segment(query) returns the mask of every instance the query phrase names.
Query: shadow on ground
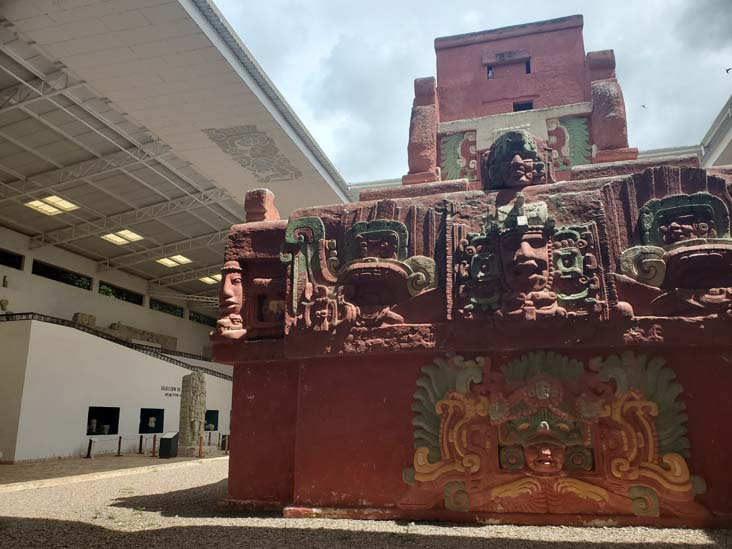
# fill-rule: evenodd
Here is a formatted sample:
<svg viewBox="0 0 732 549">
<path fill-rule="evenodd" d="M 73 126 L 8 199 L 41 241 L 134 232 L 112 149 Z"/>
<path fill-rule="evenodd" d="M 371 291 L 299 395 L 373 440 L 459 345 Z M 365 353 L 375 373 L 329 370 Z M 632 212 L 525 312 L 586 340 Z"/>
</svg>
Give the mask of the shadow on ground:
<svg viewBox="0 0 732 549">
<path fill-rule="evenodd" d="M 227 516 L 227 512 L 218 507 L 218 503 L 227 496 L 227 478 L 218 482 L 193 488 L 157 494 L 124 497 L 116 499 L 110 506 L 144 510 L 150 512 L 159 512 L 162 516 L 199 517 L 208 517 Z"/>
<path fill-rule="evenodd" d="M 684 545 L 667 543 L 639 543 L 633 544 L 607 543 L 591 543 L 580 541 L 538 541 L 522 539 L 470 538 L 453 534 L 450 527 L 445 526 L 445 535 L 421 535 L 417 534 L 288 527 L 281 528 L 242 526 L 199 526 L 173 527 L 137 532 L 122 532 L 84 523 L 56 520 L 0 517 L 0 547 L 26 548 L 60 548 L 93 547 L 118 548 L 196 547 L 217 548 L 245 547 L 268 548 L 296 547 L 300 549 L 320 547 L 378 548 L 397 547 L 428 547 L 472 549 L 500 548 L 507 549 L 549 549 L 590 547 L 617 548 L 623 547 L 664 548 L 680 549 Z M 720 537 L 716 541 L 692 547 L 728 547 L 730 532 L 719 531 Z M 715 531 L 709 531 L 710 538 L 714 541 Z"/>
</svg>

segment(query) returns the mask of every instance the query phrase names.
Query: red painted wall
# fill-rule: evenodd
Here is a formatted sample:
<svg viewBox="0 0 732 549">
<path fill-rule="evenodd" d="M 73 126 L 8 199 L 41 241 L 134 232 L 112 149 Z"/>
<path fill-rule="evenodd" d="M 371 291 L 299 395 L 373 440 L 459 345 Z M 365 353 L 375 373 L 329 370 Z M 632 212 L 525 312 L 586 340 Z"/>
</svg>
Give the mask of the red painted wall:
<svg viewBox="0 0 732 549">
<path fill-rule="evenodd" d="M 574 16 L 559 24 L 537 24 L 482 33 L 436 39 L 438 93 L 441 122 L 513 112 L 513 102 L 533 100 L 535 109 L 589 101 L 589 77 L 586 65 L 582 31 L 582 17 Z M 497 54 L 511 51 L 528 51 L 531 57 L 531 74 L 525 74 L 524 62 L 507 65 L 494 65 L 494 79 L 488 80 L 484 58 L 494 59 Z"/>
<path fill-rule="evenodd" d="M 229 486 L 230 498 L 244 501 L 275 502 L 314 507 L 392 507 L 408 488 L 402 481 L 402 469 L 412 465 L 413 452 L 412 401 L 421 367 L 431 362 L 431 355 L 402 354 L 378 357 L 355 356 L 329 359 L 312 359 L 301 363 L 236 366 L 233 420 L 235 437 L 232 441 Z M 687 407 L 691 456 L 688 462 L 692 474 L 703 477 L 707 484 L 707 493 L 696 498 L 721 518 L 732 518 L 732 478 L 729 474 L 729 442 L 732 438 L 732 399 L 727 398 L 727 388 L 732 386 L 732 356 L 714 351 L 644 350 L 637 353 L 664 357 L 684 389 L 682 397 Z M 494 368 L 529 351 L 493 355 Z M 594 356 L 616 354 L 622 350 L 573 353 L 574 357 L 584 361 Z"/>
<path fill-rule="evenodd" d="M 293 495 L 294 473 L 293 469 L 297 402 L 298 366 L 294 363 L 270 363 L 251 366 L 237 366 L 234 370 L 234 385 L 231 424 L 229 487 L 230 498 L 245 502 L 254 502 L 258 508 L 266 507 L 269 502 L 274 508 L 291 502 Z"/>
</svg>

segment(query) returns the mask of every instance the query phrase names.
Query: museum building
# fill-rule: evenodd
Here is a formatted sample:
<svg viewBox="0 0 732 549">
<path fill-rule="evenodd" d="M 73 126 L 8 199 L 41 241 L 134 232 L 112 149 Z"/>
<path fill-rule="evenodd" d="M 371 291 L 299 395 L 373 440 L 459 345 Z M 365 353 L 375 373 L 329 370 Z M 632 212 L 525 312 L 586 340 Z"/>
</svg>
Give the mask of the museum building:
<svg viewBox="0 0 732 549">
<path fill-rule="evenodd" d="M 215 7 L 205 0 L 89 1 L 75 4 L 17 0 L 0 5 L 0 346 L 4 352 L 0 364 L 0 463 L 83 455 L 93 437 L 96 452 L 116 452 L 120 438 L 123 452 L 137 452 L 140 434 L 149 453 L 154 435 L 178 430 L 181 378 L 192 371 L 203 371 L 206 385 L 206 444 L 215 445 L 229 431 L 233 367 L 212 361 L 209 335 L 215 324 L 224 245 L 230 226 L 245 220 L 244 192 L 265 185 L 275 189 L 284 212 L 306 204 L 349 202 L 350 198 L 344 181 Z"/>
</svg>

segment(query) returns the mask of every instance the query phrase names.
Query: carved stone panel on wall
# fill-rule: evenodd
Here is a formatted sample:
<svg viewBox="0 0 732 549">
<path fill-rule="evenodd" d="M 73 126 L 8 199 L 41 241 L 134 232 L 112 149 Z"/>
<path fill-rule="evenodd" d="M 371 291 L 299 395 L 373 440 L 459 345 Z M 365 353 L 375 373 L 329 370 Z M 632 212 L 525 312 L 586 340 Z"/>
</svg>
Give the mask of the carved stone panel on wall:
<svg viewBox="0 0 732 549">
<path fill-rule="evenodd" d="M 220 149 L 247 170 L 252 173 L 259 183 L 267 183 L 277 181 L 286 181 L 296 179 L 302 176 L 301 172 L 294 167 L 286 156 L 280 152 L 273 139 L 254 125 L 243 125 L 226 128 L 211 128 L 202 130 L 213 141 L 218 145 Z"/>
<path fill-rule="evenodd" d="M 437 287 L 435 261 L 429 257 L 418 255 L 408 256 L 410 234 L 406 225 L 398 220 L 382 219 L 357 222 L 351 226 L 342 239 L 328 239 L 322 218 L 314 217 L 290 219 L 282 249 L 281 260 L 289 266 L 289 281 L 288 325 L 320 332 L 330 332 L 341 326 L 347 329 L 354 326 L 371 328 L 404 323 L 405 319 L 391 308 L 423 292 Z"/>
<path fill-rule="evenodd" d="M 519 192 L 514 204 L 487 212 L 482 232 L 469 234 L 463 225 L 452 224 L 453 242 L 456 248 L 453 253 L 455 303 L 458 316 L 470 319 L 479 319 L 491 316 L 526 320 L 591 315 L 601 318 L 607 318 L 608 306 L 603 285 L 603 271 L 598 258 L 598 238 L 595 223 L 557 228 L 548 213 L 545 202 L 525 203 L 523 195 Z"/>
<path fill-rule="evenodd" d="M 410 487 L 397 506 L 408 509 L 442 509 L 465 512 L 634 515 L 643 516 L 707 517 L 710 513 L 694 499 L 707 488 L 703 480 L 690 474 L 686 459 L 689 455 L 685 406 L 679 397 L 684 391 L 663 358 L 630 353 L 592 358 L 586 363 L 557 353 L 540 351 L 526 354 L 495 368 L 485 356 L 468 361 L 457 355 L 438 359 L 423 368 L 414 397 L 414 466 L 404 470 L 403 479 Z"/>
<path fill-rule="evenodd" d="M 547 119 L 548 143 L 552 150 L 551 163 L 557 171 L 569 170 L 574 166 L 592 163 L 592 147 L 590 141 L 589 119 L 585 117 L 572 117 L 561 119 Z"/>
<path fill-rule="evenodd" d="M 440 145 L 438 150 L 440 166 L 443 180 L 466 178 L 470 181 L 474 181 L 478 179 L 478 157 L 476 147 L 476 131 L 469 131 L 440 136 Z"/>
</svg>

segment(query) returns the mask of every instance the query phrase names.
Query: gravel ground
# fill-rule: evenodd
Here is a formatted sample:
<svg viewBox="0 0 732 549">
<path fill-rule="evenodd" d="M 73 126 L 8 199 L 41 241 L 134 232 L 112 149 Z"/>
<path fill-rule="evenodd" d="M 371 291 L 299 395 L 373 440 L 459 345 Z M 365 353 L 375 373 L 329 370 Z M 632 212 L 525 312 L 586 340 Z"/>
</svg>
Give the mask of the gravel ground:
<svg viewBox="0 0 732 549">
<path fill-rule="evenodd" d="M 530 549 L 569 547 L 615 548 L 620 547 L 732 547 L 732 530 L 679 530 L 638 528 L 599 528 L 476 526 L 407 523 L 401 522 L 310 519 L 286 519 L 263 515 L 228 515 L 217 509 L 216 504 L 225 494 L 228 460 L 215 460 L 167 470 L 163 467 L 156 471 L 4 494 L 0 494 L 0 548 L 114 547 L 135 548 L 161 547 L 174 548 L 261 547 L 284 548 L 335 547 L 364 548 L 393 547 L 437 547 Z"/>
<path fill-rule="evenodd" d="M 150 455 L 125 454 L 120 456 L 102 454 L 94 457 L 94 459 L 70 458 L 32 462 L 22 462 L 14 464 L 0 464 L 0 485 L 37 480 L 56 478 L 146 466 L 195 460 L 195 457 L 180 457 L 162 460 Z M 206 458 L 224 456 L 224 451 L 214 449 L 207 452 Z"/>
</svg>

